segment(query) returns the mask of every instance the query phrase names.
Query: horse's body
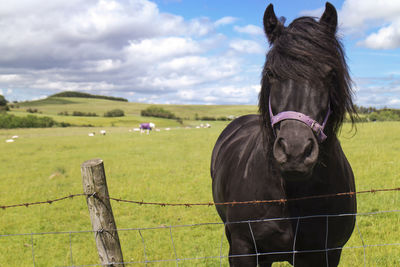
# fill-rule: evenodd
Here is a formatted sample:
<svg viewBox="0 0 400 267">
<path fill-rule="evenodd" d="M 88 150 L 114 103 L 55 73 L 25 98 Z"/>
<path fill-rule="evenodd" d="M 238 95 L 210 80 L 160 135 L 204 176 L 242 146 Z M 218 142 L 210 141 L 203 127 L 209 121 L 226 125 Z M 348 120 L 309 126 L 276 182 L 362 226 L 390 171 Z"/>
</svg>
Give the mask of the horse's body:
<svg viewBox="0 0 400 267">
<path fill-rule="evenodd" d="M 317 166 L 308 182 L 286 182 L 279 171 L 273 158 L 269 157 L 266 151 L 273 148 L 266 146 L 258 115 L 247 115 L 234 120 L 222 133 L 217 142 L 213 152 L 211 173 L 213 178 L 213 184 L 214 202 L 220 202 L 288 199 L 310 196 L 355 191 L 352 171 L 343 153 L 338 140 L 335 137 L 334 144 L 322 160 L 326 166 L 322 165 Z M 226 232 L 230 245 L 230 255 L 241 255 L 256 254 L 253 239 L 248 223 L 228 224 L 232 222 L 276 218 L 293 218 L 314 215 L 330 215 L 352 213 L 356 210 L 355 199 L 348 197 L 338 197 L 336 198 L 319 198 L 308 200 L 290 202 L 283 204 L 239 205 L 217 206 L 217 211 L 222 219 L 226 223 Z M 328 225 L 325 217 L 319 217 L 311 219 L 301 219 L 296 235 L 297 220 L 281 220 L 251 223 L 252 230 L 257 244 L 257 253 L 280 252 L 299 250 L 325 250 L 326 228 L 328 226 L 328 248 L 339 248 L 343 246 L 351 234 L 354 226 L 354 218 L 350 216 L 329 218 Z M 295 266 L 325 266 L 325 252 L 319 253 L 300 253 L 296 255 Z M 265 261 L 265 267 L 275 261 L 287 261 L 292 262 L 293 258 L 292 252 L 260 257 L 259 262 Z M 233 266 L 254 266 L 258 259 L 247 257 L 230 259 L 241 262 Z M 340 250 L 329 251 L 331 266 L 336 266 L 339 260 Z"/>
<path fill-rule="evenodd" d="M 293 199 L 306 197 L 355 191 L 353 173 L 335 134 L 342 123 L 346 110 L 352 116 L 353 109 L 348 74 L 340 46 L 333 45 L 339 52 L 331 57 L 339 57 L 338 64 L 322 62 L 316 70 L 322 74 L 311 73 L 303 75 L 295 71 L 307 70 L 296 66 L 303 64 L 306 58 L 292 64 L 293 73 L 279 73 L 279 64 L 285 61 L 290 49 L 283 51 L 278 38 L 295 38 L 289 34 L 295 33 L 300 26 L 301 18 L 290 25 L 288 31 L 277 21 L 271 4 L 264 15 L 264 25 L 267 36 L 273 46 L 268 55 L 264 70 L 259 104 L 261 115 L 247 115 L 234 120 L 223 131 L 217 141 L 212 154 L 211 169 L 213 196 L 216 203 L 238 201 Z M 231 266 L 270 266 L 276 261 L 288 261 L 297 266 L 338 266 L 340 258 L 341 250 L 353 231 L 355 220 L 356 204 L 355 196 L 330 197 L 314 198 L 270 204 L 257 204 L 217 205 L 217 210 L 221 218 L 226 224 L 226 235 L 230 245 L 229 260 Z M 336 10 L 328 3 L 327 8 L 319 23 L 310 18 L 303 18 L 310 25 L 317 24 L 334 37 L 336 30 Z M 306 114 L 316 119 L 311 126 L 293 116 Z M 335 78 L 327 81 L 326 78 L 333 68 Z M 271 120 L 280 116 L 285 117 L 271 126 Z M 294 53 L 300 57 L 304 56 L 297 48 Z M 319 138 L 322 131 L 327 135 L 327 139 Z M 349 214 L 348 216 L 328 216 L 328 215 Z M 291 42 L 285 41 L 284 45 L 290 46 Z M 271 72 L 280 77 L 272 78 Z M 301 41 L 307 37 L 297 36 Z M 314 131 L 315 124 L 321 127 Z"/>
</svg>

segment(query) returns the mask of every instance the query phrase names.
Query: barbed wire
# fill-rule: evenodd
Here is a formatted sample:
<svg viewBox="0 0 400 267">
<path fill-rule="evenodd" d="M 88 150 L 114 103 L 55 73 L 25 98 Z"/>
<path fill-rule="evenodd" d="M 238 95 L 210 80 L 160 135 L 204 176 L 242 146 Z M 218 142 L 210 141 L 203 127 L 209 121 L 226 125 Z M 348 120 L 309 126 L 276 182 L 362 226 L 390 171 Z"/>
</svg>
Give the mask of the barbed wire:
<svg viewBox="0 0 400 267">
<path fill-rule="evenodd" d="M 294 201 L 311 200 L 309 199 L 327 198 L 345 196 L 351 196 L 369 193 L 387 192 L 400 191 L 400 188 L 388 188 L 384 189 L 373 189 L 354 192 L 348 192 L 327 194 L 285 199 L 264 200 L 242 201 L 220 202 L 213 202 L 191 203 L 173 203 L 151 202 L 129 200 L 118 198 L 108 197 L 108 199 L 118 202 L 128 203 L 140 205 L 154 205 L 163 207 L 170 206 L 183 206 L 187 207 L 198 206 L 212 206 L 227 205 L 225 206 L 234 205 L 248 205 L 280 203 L 281 204 L 288 202 Z M 96 197 L 96 193 L 92 194 L 86 194 L 82 193 L 80 194 L 72 194 L 67 196 L 45 201 L 32 202 L 9 205 L 0 205 L 0 208 L 4 210 L 9 208 L 22 207 L 27 207 L 35 205 L 48 204 L 74 198 L 80 196 L 92 197 Z"/>
<path fill-rule="evenodd" d="M 287 199 L 264 200 L 242 201 L 220 202 L 191 203 L 170 203 L 150 202 L 138 201 L 121 199 L 109 197 L 109 199 L 114 201 L 142 205 L 156 205 L 164 207 L 167 206 L 184 206 L 188 207 L 195 206 L 210 206 L 227 205 L 225 206 L 234 205 L 259 204 L 276 203 L 284 203 L 292 201 L 311 200 L 309 199 L 326 198 L 340 196 L 353 196 L 358 194 L 373 193 L 381 192 L 400 191 L 400 188 L 392 188 L 390 189 L 374 189 L 355 192 L 349 192 L 328 194 L 302 197 Z"/>
<path fill-rule="evenodd" d="M 66 196 L 50 200 L 34 202 L 23 203 L 10 205 L 0 205 L 0 208 L 4 210 L 5 209 L 17 207 L 23 207 L 23 206 L 27 207 L 35 205 L 48 204 L 53 204 L 51 203 L 62 201 L 67 199 L 71 199 L 78 196 L 87 196 L 87 194 L 82 193 L 80 194 L 73 194 Z"/>
</svg>

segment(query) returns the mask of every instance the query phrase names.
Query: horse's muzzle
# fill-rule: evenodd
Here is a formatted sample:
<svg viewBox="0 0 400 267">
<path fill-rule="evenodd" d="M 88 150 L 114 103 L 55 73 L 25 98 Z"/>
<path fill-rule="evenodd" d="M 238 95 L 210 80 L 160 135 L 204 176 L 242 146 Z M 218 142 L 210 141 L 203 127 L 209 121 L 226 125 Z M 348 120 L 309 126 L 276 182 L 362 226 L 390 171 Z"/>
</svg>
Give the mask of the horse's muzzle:
<svg viewBox="0 0 400 267">
<path fill-rule="evenodd" d="M 291 177 L 305 177 L 310 176 L 318 159 L 319 151 L 318 143 L 311 129 L 301 122 L 293 120 L 285 120 L 280 123 L 280 128 L 277 134 L 273 149 L 273 155 L 280 167 L 281 171 Z"/>
</svg>

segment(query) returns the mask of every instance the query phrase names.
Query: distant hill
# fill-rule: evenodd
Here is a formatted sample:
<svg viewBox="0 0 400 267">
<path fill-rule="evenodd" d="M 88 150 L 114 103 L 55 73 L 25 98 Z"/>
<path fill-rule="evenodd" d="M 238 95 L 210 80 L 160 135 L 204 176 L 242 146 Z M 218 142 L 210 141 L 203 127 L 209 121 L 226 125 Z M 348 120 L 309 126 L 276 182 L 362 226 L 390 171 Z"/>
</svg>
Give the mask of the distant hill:
<svg viewBox="0 0 400 267">
<path fill-rule="evenodd" d="M 18 116 L 26 116 L 32 114 L 27 110 L 37 110 L 35 116 L 47 116 L 53 118 L 55 121 L 69 123 L 76 126 L 83 125 L 106 126 L 114 125 L 115 126 L 131 126 L 135 127 L 143 122 L 152 122 L 163 127 L 178 126 L 183 126 L 175 120 L 153 117 L 142 117 L 140 113 L 155 104 L 115 101 L 111 101 L 106 99 L 75 97 L 56 97 L 52 96 L 47 98 L 38 100 L 14 103 L 10 106 L 11 111 L 8 113 Z M 157 104 L 156 106 L 177 115 L 184 121 L 184 125 L 196 125 L 200 123 L 198 120 L 208 121 L 208 118 L 212 118 L 219 119 L 223 117 L 235 117 L 247 114 L 257 114 L 257 105 L 177 105 Z M 124 111 L 125 116 L 116 118 L 103 117 L 103 114 L 114 109 L 120 109 Z M 68 116 L 64 114 L 72 114 L 75 112 L 90 113 L 99 115 L 95 117 L 86 116 L 84 117 Z M 216 121 L 212 123 L 224 123 Z"/>
<path fill-rule="evenodd" d="M 93 98 L 110 100 L 117 101 L 128 102 L 128 100 L 124 98 L 118 97 L 107 96 L 99 95 L 94 95 L 87 93 L 78 92 L 74 91 L 66 91 L 64 92 L 59 93 L 49 96 L 52 97 L 69 97 L 88 98 Z"/>
</svg>

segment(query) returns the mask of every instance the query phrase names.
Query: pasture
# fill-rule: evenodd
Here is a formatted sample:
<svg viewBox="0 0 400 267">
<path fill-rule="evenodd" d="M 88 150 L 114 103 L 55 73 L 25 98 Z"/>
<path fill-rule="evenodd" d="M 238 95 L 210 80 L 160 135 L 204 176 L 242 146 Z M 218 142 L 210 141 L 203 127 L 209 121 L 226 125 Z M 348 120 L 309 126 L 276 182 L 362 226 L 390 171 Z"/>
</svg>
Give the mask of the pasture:
<svg viewBox="0 0 400 267">
<path fill-rule="evenodd" d="M 110 197 L 141 201 L 179 203 L 212 202 L 209 167 L 212 148 L 219 134 L 225 126 L 226 122 L 214 122 L 211 129 L 194 129 L 174 128 L 170 131 L 152 132 L 149 136 L 127 131 L 128 127 L 24 129 L 0 130 L 0 205 L 5 205 L 46 200 L 83 192 L 80 171 L 81 163 L 89 159 L 101 157 L 104 161 Z M 350 126 L 345 123 L 340 137 L 342 146 L 355 172 L 357 191 L 373 189 L 400 187 L 400 135 L 400 123 L 395 122 L 357 124 L 357 134 L 349 133 Z M 0 235 L 9 234 L 62 232 L 91 230 L 89 215 L 84 197 L 77 197 L 56 203 L 0 210 Z M 173 225 L 185 225 L 220 221 L 214 207 L 174 207 L 142 206 L 111 201 L 118 229 L 158 227 Z M 98 260 L 93 233 L 48 235 L 34 235 L 33 240 L 36 266 L 64 266 L 97 264 Z M 172 229 L 174 244 L 179 259 L 219 256 L 223 225 L 205 225 Z M 365 245 L 400 243 L 400 213 L 387 213 L 358 217 L 358 225 Z M 32 266 L 31 236 L 0 237 L 0 266 Z M 145 241 L 147 260 L 158 260 L 175 259 L 169 228 L 140 231 Z M 374 194 L 358 195 L 358 213 L 400 209 L 400 192 L 383 192 Z M 369 247 L 365 248 L 366 266 L 400 266 L 400 245 Z M 141 236 L 134 230 L 119 233 L 125 261 L 145 261 L 144 251 Z M 356 227 L 347 247 L 358 247 L 344 250 L 340 266 L 364 266 L 364 253 L 362 241 Z M 219 266 L 219 259 L 181 261 L 178 266 Z M 151 264 L 147 266 L 176 266 L 176 261 Z M 14 135 L 20 136 L 13 144 L 4 141 Z M 228 246 L 224 238 L 222 255 L 228 255 Z M 100 129 L 107 129 L 107 136 L 98 135 Z M 89 138 L 87 133 L 93 131 L 98 134 Z M 273 266 L 290 266 L 284 262 Z M 227 260 L 223 258 L 223 265 L 227 267 Z"/>
</svg>

